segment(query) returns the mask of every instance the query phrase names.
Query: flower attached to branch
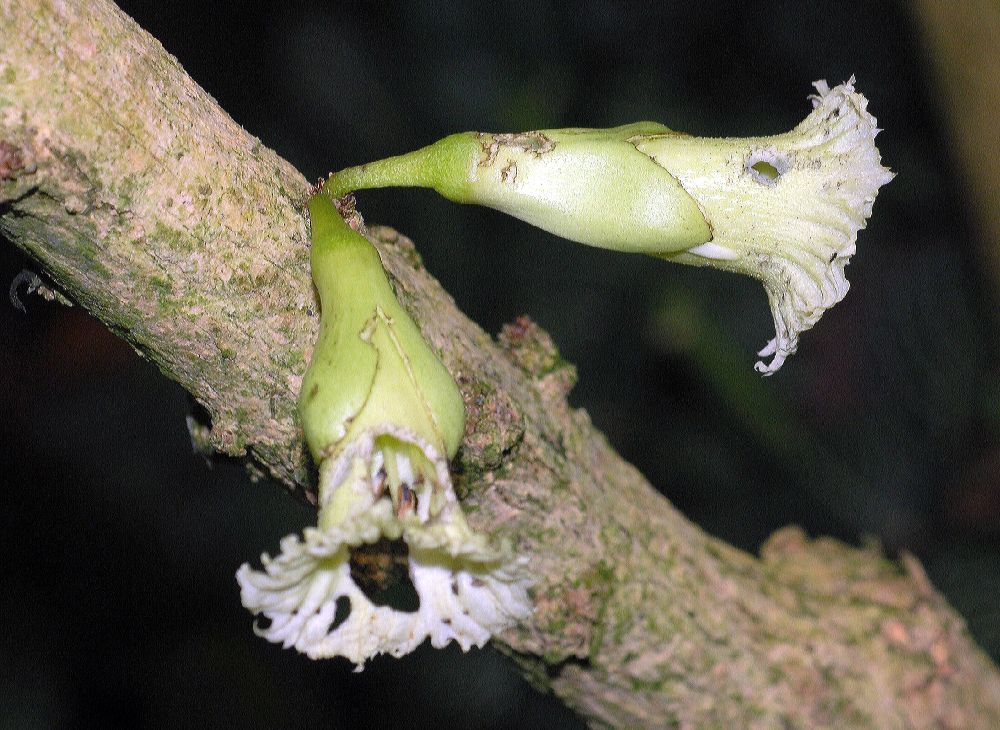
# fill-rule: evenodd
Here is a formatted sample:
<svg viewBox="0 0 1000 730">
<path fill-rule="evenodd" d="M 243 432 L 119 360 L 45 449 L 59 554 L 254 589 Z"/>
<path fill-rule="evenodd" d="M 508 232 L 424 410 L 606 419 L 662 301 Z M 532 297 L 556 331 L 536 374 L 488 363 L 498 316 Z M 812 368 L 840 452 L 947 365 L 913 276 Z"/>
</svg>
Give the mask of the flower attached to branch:
<svg viewBox="0 0 1000 730">
<path fill-rule="evenodd" d="M 526 572 L 508 544 L 494 544 L 468 526 L 452 487 L 447 462 L 457 449 L 464 429 L 464 404 L 452 378 L 422 338 L 416 326 L 396 300 L 375 249 L 341 219 L 331 199 L 321 192 L 310 200 L 313 275 L 323 309 L 319 340 L 303 382 L 299 410 L 307 442 L 320 467 L 318 526 L 282 539 L 278 557 L 262 556 L 263 572 L 244 564 L 237 573 L 243 604 L 270 624 L 255 628 L 258 634 L 315 658 L 344 656 L 361 668 L 366 660 L 380 653 L 403 656 L 429 637 L 436 648 L 455 640 L 465 651 L 531 614 Z M 415 593 L 416 605 L 395 605 L 392 590 Z M 405 566 L 404 586 L 393 585 L 392 566 Z"/>
<path fill-rule="evenodd" d="M 455 202 L 486 204 L 568 239 L 613 250 L 644 253 L 687 264 L 707 265 L 752 276 L 764 282 L 777 333 L 759 354 L 772 360 L 755 366 L 763 374 L 773 374 L 796 349 L 799 335 L 817 322 L 824 311 L 840 301 L 850 288 L 843 271 L 854 251 L 858 231 L 865 226 L 879 188 L 894 177 L 882 164 L 873 140 L 879 130 L 853 80 L 832 89 L 823 81 L 817 82 L 812 113 L 791 132 L 766 138 L 699 138 L 675 132 L 651 121 L 609 129 L 562 129 L 513 134 L 464 133 L 450 136 L 422 150 L 334 173 L 325 186 L 336 197 L 358 189 L 399 185 L 431 187 Z"/>
</svg>

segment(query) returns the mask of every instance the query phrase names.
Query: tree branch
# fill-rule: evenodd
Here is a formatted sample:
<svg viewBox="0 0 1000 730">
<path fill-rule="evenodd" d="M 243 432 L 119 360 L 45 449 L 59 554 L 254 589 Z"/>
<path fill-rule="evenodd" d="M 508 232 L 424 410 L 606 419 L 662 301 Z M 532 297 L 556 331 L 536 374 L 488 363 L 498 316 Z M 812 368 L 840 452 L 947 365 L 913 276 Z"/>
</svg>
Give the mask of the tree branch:
<svg viewBox="0 0 1000 730">
<path fill-rule="evenodd" d="M 874 549 L 856 550 L 831 540 L 810 541 L 792 527 L 770 538 L 759 561 L 706 535 L 676 512 L 565 399 L 576 375 L 543 332 L 526 319 L 507 327 L 496 342 L 467 319 L 422 267 L 411 242 L 387 228 L 369 230 L 406 306 L 461 386 L 468 413 L 467 434 L 457 462 L 459 491 L 473 527 L 510 535 L 537 578 L 533 620 L 507 633 L 500 642 L 534 682 L 553 691 L 595 726 L 1000 727 L 1000 675 L 967 635 L 963 622 L 928 583 L 915 558 L 889 563 Z M 318 325 L 308 267 L 307 227 L 302 208 L 309 186 L 300 174 L 234 123 L 158 44 L 109 2 L 0 0 L 0 232 L 29 253 L 55 283 L 191 392 L 211 416 L 210 445 L 226 454 L 247 456 L 285 485 L 309 495 L 311 470 L 295 419 L 296 395 Z"/>
</svg>

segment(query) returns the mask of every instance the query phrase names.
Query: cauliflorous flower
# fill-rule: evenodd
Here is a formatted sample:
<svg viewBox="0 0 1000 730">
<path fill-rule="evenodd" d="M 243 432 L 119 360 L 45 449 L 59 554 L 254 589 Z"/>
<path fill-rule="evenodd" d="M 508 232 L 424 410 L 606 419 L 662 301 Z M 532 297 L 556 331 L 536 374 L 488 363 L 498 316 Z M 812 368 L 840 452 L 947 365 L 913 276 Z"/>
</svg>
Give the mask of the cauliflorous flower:
<svg viewBox="0 0 1000 730">
<path fill-rule="evenodd" d="M 456 451 L 464 429 L 464 404 L 452 379 L 394 296 L 375 248 L 341 219 L 330 197 L 321 193 L 310 200 L 313 276 L 323 307 L 320 335 L 303 383 L 299 408 L 307 443 L 320 466 L 318 526 L 282 539 L 278 557 L 262 556 L 263 572 L 244 564 L 237 573 L 243 605 L 270 623 L 254 628 L 259 635 L 317 658 L 343 655 L 361 668 L 367 659 L 382 652 L 398 656 L 410 652 L 428 637 L 436 648 L 454 640 L 464 649 L 485 644 L 489 637 L 530 614 L 526 573 L 508 544 L 495 545 L 469 528 L 451 485 L 447 461 Z M 403 563 L 419 605 L 400 607 L 380 598 L 368 583 L 382 589 L 393 564 Z M 365 565 L 376 565 L 376 574 L 363 581 Z"/>
<path fill-rule="evenodd" d="M 752 276 L 764 282 L 777 334 L 759 354 L 772 360 L 755 366 L 763 374 L 773 374 L 796 349 L 799 335 L 816 323 L 824 311 L 841 300 L 849 288 L 843 269 L 853 254 L 858 231 L 864 227 L 879 188 L 894 176 L 882 164 L 873 140 L 879 131 L 863 96 L 854 89 L 853 80 L 832 89 L 823 81 L 817 82 L 812 113 L 791 132 L 766 138 L 700 138 L 674 132 L 659 124 L 646 122 L 605 130 L 583 129 L 546 130 L 519 134 L 461 133 L 414 152 L 332 174 L 325 187 L 336 197 L 357 189 L 398 185 L 431 187 L 453 201 L 486 205 L 505 212 L 570 240 L 614 250 L 645 253 L 685 264 L 707 265 Z"/>
</svg>

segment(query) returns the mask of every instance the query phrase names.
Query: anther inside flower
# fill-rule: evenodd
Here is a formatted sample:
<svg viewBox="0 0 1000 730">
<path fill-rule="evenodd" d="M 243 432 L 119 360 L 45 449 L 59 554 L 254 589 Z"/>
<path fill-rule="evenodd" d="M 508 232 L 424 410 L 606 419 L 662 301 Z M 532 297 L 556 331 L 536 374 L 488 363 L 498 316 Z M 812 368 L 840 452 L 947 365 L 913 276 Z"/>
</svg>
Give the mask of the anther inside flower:
<svg viewBox="0 0 1000 730">
<path fill-rule="evenodd" d="M 455 453 L 464 428 L 464 405 L 455 384 L 394 296 L 374 247 L 342 221 L 330 199 L 322 193 L 309 201 L 313 230 L 313 274 L 323 307 L 320 336 L 304 382 L 299 409 L 307 442 L 320 464 L 318 527 L 282 539 L 278 557 L 262 556 L 263 572 L 244 564 L 237 573 L 244 605 L 270 623 L 257 628 L 258 634 L 316 658 L 343 655 L 361 668 L 366 660 L 379 653 L 406 654 L 428 637 L 436 648 L 455 640 L 463 649 L 484 644 L 490 636 L 526 617 L 531 611 L 525 571 L 508 544 L 495 544 L 469 528 L 451 485 L 447 459 Z M 367 561 L 380 555 L 390 562 L 402 561 L 418 602 L 416 607 L 398 607 L 370 595 L 355 577 L 363 555 Z"/>
<path fill-rule="evenodd" d="M 774 373 L 797 347 L 799 334 L 815 325 L 824 311 L 842 299 L 849 287 L 843 269 L 853 254 L 858 231 L 864 226 L 879 188 L 892 178 L 875 148 L 876 120 L 867 110 L 867 100 L 853 88 L 853 79 L 832 89 L 818 81 L 813 113 L 788 134 L 754 138 L 700 138 L 677 133 L 653 121 L 609 129 L 561 129 L 512 134 L 461 133 L 412 153 L 347 169 L 331 176 L 325 186 L 336 197 L 357 189 L 398 185 L 432 187 L 451 200 L 494 207 L 570 240 L 620 251 L 640 252 L 685 264 L 707 265 L 752 276 L 764 282 L 775 324 L 775 336 L 759 354 L 772 360 L 755 365 L 764 374 Z"/>
</svg>

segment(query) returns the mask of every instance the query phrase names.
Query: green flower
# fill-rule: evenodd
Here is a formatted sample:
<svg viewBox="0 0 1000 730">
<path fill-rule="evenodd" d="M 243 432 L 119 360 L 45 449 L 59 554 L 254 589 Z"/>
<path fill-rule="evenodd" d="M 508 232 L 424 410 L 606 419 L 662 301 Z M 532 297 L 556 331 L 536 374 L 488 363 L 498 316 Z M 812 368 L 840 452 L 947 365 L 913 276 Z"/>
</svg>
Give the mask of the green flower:
<svg viewBox="0 0 1000 730">
<path fill-rule="evenodd" d="M 759 354 L 772 360 L 755 365 L 763 374 L 773 374 L 796 349 L 799 335 L 816 323 L 824 311 L 841 300 L 849 288 L 843 269 L 853 254 L 858 231 L 864 227 L 879 188 L 894 176 L 882 164 L 873 140 L 879 131 L 863 96 L 854 90 L 853 80 L 832 89 L 817 81 L 812 113 L 792 131 L 778 136 L 750 138 L 697 138 L 648 122 L 605 130 L 583 129 L 546 130 L 519 134 L 458 133 L 415 152 L 332 174 L 325 187 L 336 197 L 357 189 L 395 185 L 431 187 L 455 202 L 486 204 L 568 239 L 613 250 L 643 253 L 686 264 L 707 265 L 752 276 L 764 282 L 777 334 Z"/>
<path fill-rule="evenodd" d="M 331 199 L 322 193 L 310 199 L 313 277 L 323 306 L 319 339 L 303 382 L 299 409 L 306 440 L 320 467 L 318 526 L 282 539 L 278 557 L 262 556 L 263 572 L 244 564 L 237 573 L 243 605 L 271 622 L 254 630 L 269 640 L 293 647 L 313 658 L 344 656 L 361 668 L 367 659 L 379 653 L 406 654 L 428 637 L 436 648 L 455 640 L 465 651 L 531 614 L 526 572 L 508 544 L 495 545 L 469 528 L 456 498 L 447 468 L 464 432 L 464 404 L 456 385 L 395 298 L 375 248 L 341 219 Z M 384 553 L 392 543 L 396 555 L 402 554 L 419 604 L 413 611 L 377 604 L 354 580 L 351 561 L 359 549 L 372 544 Z"/>
</svg>

